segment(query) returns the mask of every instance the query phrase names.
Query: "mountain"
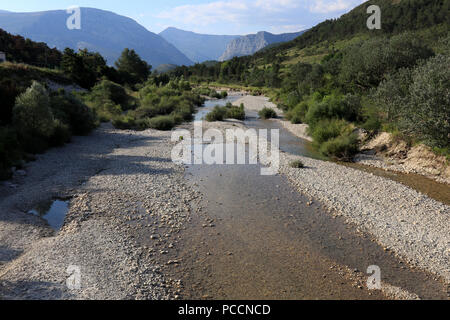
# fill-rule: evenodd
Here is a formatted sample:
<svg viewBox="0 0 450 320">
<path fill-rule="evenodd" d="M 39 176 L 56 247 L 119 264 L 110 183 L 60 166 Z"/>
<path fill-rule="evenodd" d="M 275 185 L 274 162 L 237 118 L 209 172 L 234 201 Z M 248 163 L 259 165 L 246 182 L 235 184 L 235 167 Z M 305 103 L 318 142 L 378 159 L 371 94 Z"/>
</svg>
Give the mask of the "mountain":
<svg viewBox="0 0 450 320">
<path fill-rule="evenodd" d="M 142 58 L 155 67 L 164 64 L 191 65 L 192 61 L 183 54 L 174 46 L 158 35 L 149 31 L 132 19 L 107 11 L 91 8 L 81 8 L 81 30 L 69 30 L 66 26 L 66 22 L 70 15 L 63 10 L 27 13 L 0 12 L 0 28 L 14 34 L 18 34 L 35 41 L 44 42 L 51 46 L 62 50 L 67 47 L 78 49 L 86 48 L 91 51 L 98 52 L 104 56 L 111 66 L 117 60 L 124 48 L 134 49 Z"/>
<path fill-rule="evenodd" d="M 304 31 L 295 33 L 290 33 L 275 35 L 265 31 L 253 34 L 240 37 L 230 42 L 227 47 L 225 51 L 219 59 L 220 61 L 224 61 L 237 57 L 251 55 L 260 50 L 268 46 L 276 43 L 280 43 L 290 41 L 296 38 L 304 33 Z"/>
<path fill-rule="evenodd" d="M 214 35 L 200 34 L 188 31 L 181 30 L 176 28 L 170 27 L 160 33 L 159 35 L 172 44 L 182 52 L 190 59 L 195 62 L 199 63 L 210 60 L 218 60 L 225 51 L 229 43 L 233 40 L 240 37 L 238 36 L 222 35 Z"/>
</svg>

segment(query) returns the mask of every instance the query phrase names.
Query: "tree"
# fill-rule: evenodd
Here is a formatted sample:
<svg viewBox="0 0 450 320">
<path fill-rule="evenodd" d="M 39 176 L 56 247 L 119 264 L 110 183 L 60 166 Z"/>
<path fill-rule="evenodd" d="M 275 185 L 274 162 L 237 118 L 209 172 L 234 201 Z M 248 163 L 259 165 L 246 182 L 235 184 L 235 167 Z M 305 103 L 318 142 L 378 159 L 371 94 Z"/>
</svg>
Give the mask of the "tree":
<svg viewBox="0 0 450 320">
<path fill-rule="evenodd" d="M 134 85 L 141 82 L 145 82 L 150 75 L 152 67 L 140 58 L 138 54 L 133 50 L 126 48 L 122 53 L 120 57 L 116 62 L 115 65 L 120 75 L 124 78 L 125 82 L 129 84 Z"/>
<path fill-rule="evenodd" d="M 82 87 L 88 89 L 92 88 L 99 79 L 103 76 L 113 75 L 112 74 L 103 57 L 98 53 L 94 53 L 90 52 L 85 49 L 81 50 L 77 53 L 73 50 L 69 48 L 66 48 L 63 53 L 61 65 L 62 70 L 72 79 Z"/>
<path fill-rule="evenodd" d="M 405 133 L 423 140 L 432 146 L 441 147 L 448 147 L 450 139 L 450 75 L 448 71 L 450 67 L 450 57 L 447 55 L 439 55 L 431 58 L 414 69 L 402 69 L 397 73 L 389 77 L 379 86 L 376 96 L 380 105 L 384 108 L 389 120 L 397 125 Z"/>
<path fill-rule="evenodd" d="M 415 69 L 413 76 L 413 82 L 410 88 L 410 101 L 407 112 L 405 113 L 406 125 L 410 130 L 418 133 L 420 137 L 433 146 L 442 147 L 450 147 L 450 74 L 448 71 L 450 68 L 450 56 L 439 55 L 430 59 L 424 64 Z"/>
</svg>

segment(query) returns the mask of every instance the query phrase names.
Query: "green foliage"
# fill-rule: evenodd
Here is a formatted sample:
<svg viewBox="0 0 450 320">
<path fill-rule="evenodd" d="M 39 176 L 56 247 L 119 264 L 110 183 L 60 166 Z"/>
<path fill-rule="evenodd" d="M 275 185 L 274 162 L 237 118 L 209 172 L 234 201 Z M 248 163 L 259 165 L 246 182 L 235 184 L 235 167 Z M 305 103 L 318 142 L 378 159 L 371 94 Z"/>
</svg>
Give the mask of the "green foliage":
<svg viewBox="0 0 450 320">
<path fill-rule="evenodd" d="M 227 114 L 227 108 L 225 107 L 216 106 L 211 112 L 207 114 L 205 119 L 209 122 L 222 121 L 224 120 Z"/>
<path fill-rule="evenodd" d="M 88 89 L 92 88 L 99 79 L 105 76 L 114 79 L 118 78 L 117 73 L 114 69 L 107 66 L 103 57 L 98 53 L 92 53 L 85 50 L 81 50 L 77 53 L 72 49 L 66 48 L 62 56 L 61 68 L 65 74 L 82 87 Z"/>
<path fill-rule="evenodd" d="M 340 81 L 347 88 L 354 90 L 366 90 L 372 87 L 377 87 L 387 74 L 390 74 L 401 68 L 408 68 L 413 66 L 421 59 L 426 59 L 433 55 L 433 51 L 428 48 L 410 33 L 405 33 L 388 39 L 382 37 L 370 39 L 359 43 L 346 49 L 341 66 Z"/>
<path fill-rule="evenodd" d="M 266 107 L 262 109 L 258 114 L 262 119 L 266 119 L 277 118 L 277 113 L 272 108 L 268 108 Z"/>
<path fill-rule="evenodd" d="M 139 97 L 138 106 L 135 110 L 130 110 L 124 114 L 118 110 L 113 114 L 112 118 L 114 126 L 121 129 L 127 129 L 144 130 L 148 128 L 152 128 L 160 130 L 169 130 L 185 121 L 192 121 L 196 106 L 204 104 L 204 99 L 198 95 L 193 93 L 189 83 L 182 79 L 175 79 L 168 82 L 165 86 L 161 83 L 156 85 L 154 79 L 150 79 L 139 91 L 138 95 Z"/>
<path fill-rule="evenodd" d="M 222 121 L 226 119 L 232 119 L 241 120 L 241 121 L 245 120 L 246 115 L 245 112 L 244 106 L 242 103 L 239 107 L 235 106 L 234 106 L 230 103 L 226 104 L 228 105 L 222 107 L 220 106 L 216 106 L 211 112 L 206 115 L 205 119 L 209 122 Z"/>
<path fill-rule="evenodd" d="M 243 104 L 242 103 L 239 107 L 235 106 L 227 106 L 227 111 L 225 117 L 228 119 L 232 119 L 241 120 L 241 121 L 245 120 L 246 115 L 245 113 L 245 109 Z"/>
<path fill-rule="evenodd" d="M 0 107 L 0 125 L 10 124 L 12 120 L 12 112 L 15 102 L 16 98 L 20 92 L 19 89 L 14 81 L 9 79 L 2 79 L 0 82 L 0 96 L 2 100 Z"/>
<path fill-rule="evenodd" d="M 447 55 L 439 55 L 430 59 L 414 69 L 403 69 L 387 78 L 379 87 L 375 95 L 376 99 L 382 107 L 387 121 L 391 123 L 395 123 L 402 132 L 409 136 L 413 136 L 428 143 L 430 146 L 445 147 L 449 146 L 450 118 L 450 96 L 449 92 L 450 80 L 449 75 L 447 70 L 450 65 L 450 57 Z"/>
<path fill-rule="evenodd" d="M 94 112 L 79 100 L 71 94 L 67 93 L 63 90 L 61 90 L 56 93 L 51 95 L 51 108 L 55 118 L 62 122 L 61 126 L 67 125 L 71 133 L 75 135 L 87 135 L 96 127 L 97 123 Z"/>
<path fill-rule="evenodd" d="M 352 127 L 346 120 L 330 119 L 322 119 L 309 128 L 310 134 L 314 140 L 313 144 L 323 156 L 345 161 L 350 161 L 354 155 L 359 151 L 357 135 L 352 133 Z"/>
<path fill-rule="evenodd" d="M 294 124 L 299 124 L 305 122 L 305 118 L 307 113 L 309 109 L 308 104 L 307 102 L 303 101 L 295 106 L 295 107 L 287 112 L 285 118 L 290 121 Z"/>
<path fill-rule="evenodd" d="M 450 56 L 446 55 L 439 55 L 430 59 L 414 69 L 403 69 L 387 78 L 379 87 L 375 96 L 378 100 L 386 115 L 387 120 L 397 125 L 406 135 L 413 136 L 428 143 L 431 147 L 449 147 L 450 117 L 450 77 L 448 71 L 450 67 Z"/>
<path fill-rule="evenodd" d="M 305 116 L 305 119 L 308 124 L 312 126 L 316 123 L 323 119 L 331 119 L 335 118 L 340 119 L 344 119 L 348 121 L 357 121 L 360 113 L 361 108 L 361 104 L 360 97 L 352 95 L 348 95 L 344 96 L 335 94 L 330 94 L 332 95 L 325 96 L 322 101 L 318 102 L 314 102 L 310 104 L 307 112 Z"/>
<path fill-rule="evenodd" d="M 148 127 L 153 129 L 167 131 L 167 130 L 171 130 L 177 123 L 176 118 L 172 115 L 167 115 L 165 116 L 158 116 L 147 120 Z"/>
<path fill-rule="evenodd" d="M 335 138 L 344 133 L 348 132 L 349 123 L 344 120 L 330 119 L 323 119 L 314 125 L 309 127 L 309 132 L 313 139 L 316 146 L 319 146 L 325 142 L 331 139 Z"/>
<path fill-rule="evenodd" d="M 345 135 L 341 135 L 325 142 L 321 145 L 319 150 L 322 155 L 333 158 L 338 160 L 347 161 L 351 161 L 353 157 L 359 150 L 358 145 L 358 137 L 354 134 L 347 134 Z"/>
<path fill-rule="evenodd" d="M 16 103 L 13 109 L 13 117 L 14 123 L 18 129 L 18 132 L 22 135 L 38 136 L 47 138 L 51 136 L 55 127 L 55 122 L 50 105 L 50 98 L 44 86 L 36 82 L 33 82 L 32 86 L 17 98 Z"/>
<path fill-rule="evenodd" d="M 115 64 L 118 71 L 120 75 L 124 79 L 127 84 L 134 85 L 146 81 L 150 75 L 152 66 L 149 65 L 139 57 L 139 55 L 133 50 L 126 48 L 122 53 L 120 57 Z"/>
<path fill-rule="evenodd" d="M 113 104 L 119 105 L 125 110 L 133 108 L 133 100 L 127 93 L 125 89 L 120 85 L 116 83 L 112 82 L 108 80 L 102 80 L 93 87 L 90 94 L 90 99 L 99 103 L 113 102 Z"/>
<path fill-rule="evenodd" d="M 11 167 L 17 163 L 21 159 L 22 155 L 21 149 L 19 143 L 16 132 L 12 128 L 8 127 L 0 127 L 0 180 L 6 179 L 11 176 Z"/>
<path fill-rule="evenodd" d="M 450 56 L 439 55 L 431 59 L 414 70 L 412 84 L 410 88 L 410 101 L 408 105 L 409 112 L 405 113 L 405 125 L 408 131 L 414 132 L 421 138 L 428 142 L 430 145 L 438 147 L 450 147 Z"/>
<path fill-rule="evenodd" d="M 5 52 L 8 61 L 13 61 L 19 63 L 24 63 L 36 66 L 50 68 L 54 68 L 59 66 L 61 62 L 61 53 L 56 49 L 49 48 L 45 43 L 39 42 L 34 42 L 29 39 L 26 39 L 18 35 L 11 35 L 0 28 L 0 51 Z"/>
</svg>

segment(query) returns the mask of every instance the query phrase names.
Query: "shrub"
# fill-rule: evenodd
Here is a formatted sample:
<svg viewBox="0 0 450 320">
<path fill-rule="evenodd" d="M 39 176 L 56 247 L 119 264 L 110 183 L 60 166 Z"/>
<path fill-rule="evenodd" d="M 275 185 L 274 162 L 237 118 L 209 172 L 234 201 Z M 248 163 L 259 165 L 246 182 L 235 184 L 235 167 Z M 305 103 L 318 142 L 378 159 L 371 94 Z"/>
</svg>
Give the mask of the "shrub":
<svg viewBox="0 0 450 320">
<path fill-rule="evenodd" d="M 292 168 L 300 169 L 305 167 L 305 166 L 302 161 L 298 160 L 293 160 L 295 161 L 290 162 L 289 166 Z"/>
<path fill-rule="evenodd" d="M 382 82 L 378 88 L 376 95 L 377 101 L 383 108 L 388 120 L 402 131 L 406 136 L 413 136 L 422 140 L 433 147 L 447 147 L 450 145 L 449 141 L 450 123 L 450 75 L 448 71 L 450 67 L 450 56 L 439 55 L 431 58 L 414 69 L 402 69 L 390 76 L 388 76 L 386 81 Z"/>
<path fill-rule="evenodd" d="M 43 152 L 49 146 L 48 139 L 53 135 L 57 125 L 50 107 L 50 98 L 45 88 L 37 82 L 33 82 L 30 88 L 29 88 L 16 99 L 16 103 L 13 109 L 13 123 L 19 135 L 19 139 L 26 151 L 33 153 Z"/>
<path fill-rule="evenodd" d="M 130 99 L 125 89 L 120 85 L 108 80 L 103 80 L 97 84 L 93 87 L 89 98 L 93 101 L 98 101 L 99 103 L 106 102 L 111 102 L 117 105 L 122 105 L 123 110 L 127 110 L 129 105 Z"/>
<path fill-rule="evenodd" d="M 55 118 L 68 126 L 72 134 L 79 135 L 86 135 L 92 131 L 96 126 L 96 118 L 94 112 L 88 107 L 74 96 L 71 94 L 66 93 L 62 90 L 56 94 L 51 96 L 51 107 Z"/>
<path fill-rule="evenodd" d="M 286 113 L 286 119 L 290 121 L 294 124 L 299 124 L 305 122 L 305 117 L 308 111 L 308 106 L 307 102 L 302 102 L 298 104 L 292 109 L 290 110 Z"/>
<path fill-rule="evenodd" d="M 70 141 L 71 137 L 71 132 L 69 126 L 65 124 L 58 120 L 55 120 L 55 125 L 53 134 L 49 137 L 48 141 L 50 146 L 55 147 L 61 146 Z"/>
<path fill-rule="evenodd" d="M 350 133 L 349 124 L 345 120 L 329 119 L 325 119 L 310 127 L 309 132 L 313 139 L 316 146 L 319 146 L 325 142 L 329 140 L 337 137 L 346 131 Z"/>
<path fill-rule="evenodd" d="M 377 87 L 387 74 L 392 73 L 401 68 L 407 68 L 412 67 L 421 59 L 426 59 L 433 55 L 433 51 L 427 47 L 415 37 L 411 34 L 405 33 L 392 37 L 391 39 L 383 38 L 373 38 L 354 45 L 346 49 L 341 66 L 340 80 L 344 85 L 349 87 L 354 90 L 368 89 L 372 87 Z"/>
<path fill-rule="evenodd" d="M 10 178 L 11 174 L 11 168 L 15 163 L 19 161 L 22 155 L 21 149 L 19 143 L 16 132 L 12 128 L 6 127 L 0 127 L 0 180 L 6 179 Z"/>
<path fill-rule="evenodd" d="M 148 127 L 154 129 L 159 130 L 166 131 L 170 130 L 175 127 L 176 123 L 176 122 L 173 116 L 158 116 L 153 118 L 145 120 L 147 121 Z"/>
<path fill-rule="evenodd" d="M 0 95 L 1 99 L 0 110 L 0 125 L 10 124 L 12 120 L 12 112 L 15 102 L 17 96 L 19 95 L 20 91 L 15 81 L 8 79 L 2 79 L 0 83 Z"/>
<path fill-rule="evenodd" d="M 118 129 L 125 130 L 137 129 L 138 127 L 134 117 L 126 116 L 121 116 L 114 119 L 112 123 L 114 127 Z"/>
<path fill-rule="evenodd" d="M 310 125 L 314 126 L 314 124 L 324 119 L 331 119 L 335 118 L 340 119 L 344 119 L 348 121 L 355 121 L 359 118 L 361 110 L 361 102 L 359 97 L 351 95 L 342 96 L 340 95 L 333 94 L 331 95 L 325 96 L 321 102 L 313 102 L 309 107 L 305 117 L 306 122 Z"/>
<path fill-rule="evenodd" d="M 262 119 L 266 119 L 277 118 L 277 114 L 272 108 L 268 108 L 266 107 L 262 109 L 258 114 Z"/>
<path fill-rule="evenodd" d="M 211 112 L 206 115 L 206 121 L 211 122 L 219 121 L 223 121 L 227 114 L 227 108 L 225 107 L 216 106 Z"/>
<path fill-rule="evenodd" d="M 95 109 L 94 109 L 98 117 L 101 122 L 108 122 L 112 119 L 114 119 L 122 114 L 122 110 L 120 105 L 116 105 L 111 102 L 106 102 L 106 103 L 96 106 Z"/>
<path fill-rule="evenodd" d="M 344 134 L 339 136 L 325 142 L 321 145 L 319 151 L 325 156 L 344 161 L 351 161 L 353 157 L 359 150 L 358 145 L 358 137 L 354 134 Z"/>
<path fill-rule="evenodd" d="M 430 145 L 434 147 L 450 147 L 450 75 L 449 71 L 450 67 L 450 56 L 439 55 L 430 59 L 425 63 L 414 70 L 413 77 L 413 82 L 410 88 L 410 98 L 405 115 L 403 127 L 410 132 L 414 132 L 420 138 L 424 140 Z"/>
<path fill-rule="evenodd" d="M 230 119 L 234 119 L 244 121 L 246 116 L 244 106 L 242 103 L 240 107 L 234 106 L 227 106 L 227 108 L 225 118 Z"/>
</svg>

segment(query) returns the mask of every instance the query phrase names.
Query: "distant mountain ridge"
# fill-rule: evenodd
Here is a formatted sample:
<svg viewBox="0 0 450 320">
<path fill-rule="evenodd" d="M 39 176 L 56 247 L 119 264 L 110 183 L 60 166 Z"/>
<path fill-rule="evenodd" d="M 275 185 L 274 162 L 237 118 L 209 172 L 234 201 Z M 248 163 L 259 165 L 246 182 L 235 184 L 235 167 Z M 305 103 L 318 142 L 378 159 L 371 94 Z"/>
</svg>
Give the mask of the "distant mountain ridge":
<svg viewBox="0 0 450 320">
<path fill-rule="evenodd" d="M 71 16 L 62 10 L 26 13 L 17 13 L 0 11 L 0 27 L 8 32 L 29 38 L 34 41 L 45 42 L 51 47 L 55 47 L 61 50 L 67 47 L 78 49 L 84 48 L 101 53 L 111 66 L 117 60 L 124 48 L 134 49 L 140 56 L 155 68 L 162 64 L 190 65 L 194 63 L 175 47 L 160 36 L 151 32 L 130 18 L 118 15 L 112 12 L 91 8 L 81 8 L 81 30 L 69 30 L 66 26 L 67 17 Z"/>
<path fill-rule="evenodd" d="M 219 59 L 219 61 L 224 61 L 237 57 L 251 55 L 268 46 L 277 43 L 287 42 L 292 40 L 302 35 L 305 31 L 298 32 L 294 33 L 288 33 L 276 35 L 268 32 L 263 31 L 256 34 L 252 34 L 240 37 L 231 41 L 228 45 L 226 50 Z"/>
<path fill-rule="evenodd" d="M 225 51 L 228 45 L 231 41 L 240 37 L 241 36 L 223 35 L 214 35 L 200 34 L 189 31 L 181 30 L 176 28 L 170 27 L 158 34 L 186 55 L 192 62 L 200 63 L 211 60 L 218 60 Z"/>
</svg>

